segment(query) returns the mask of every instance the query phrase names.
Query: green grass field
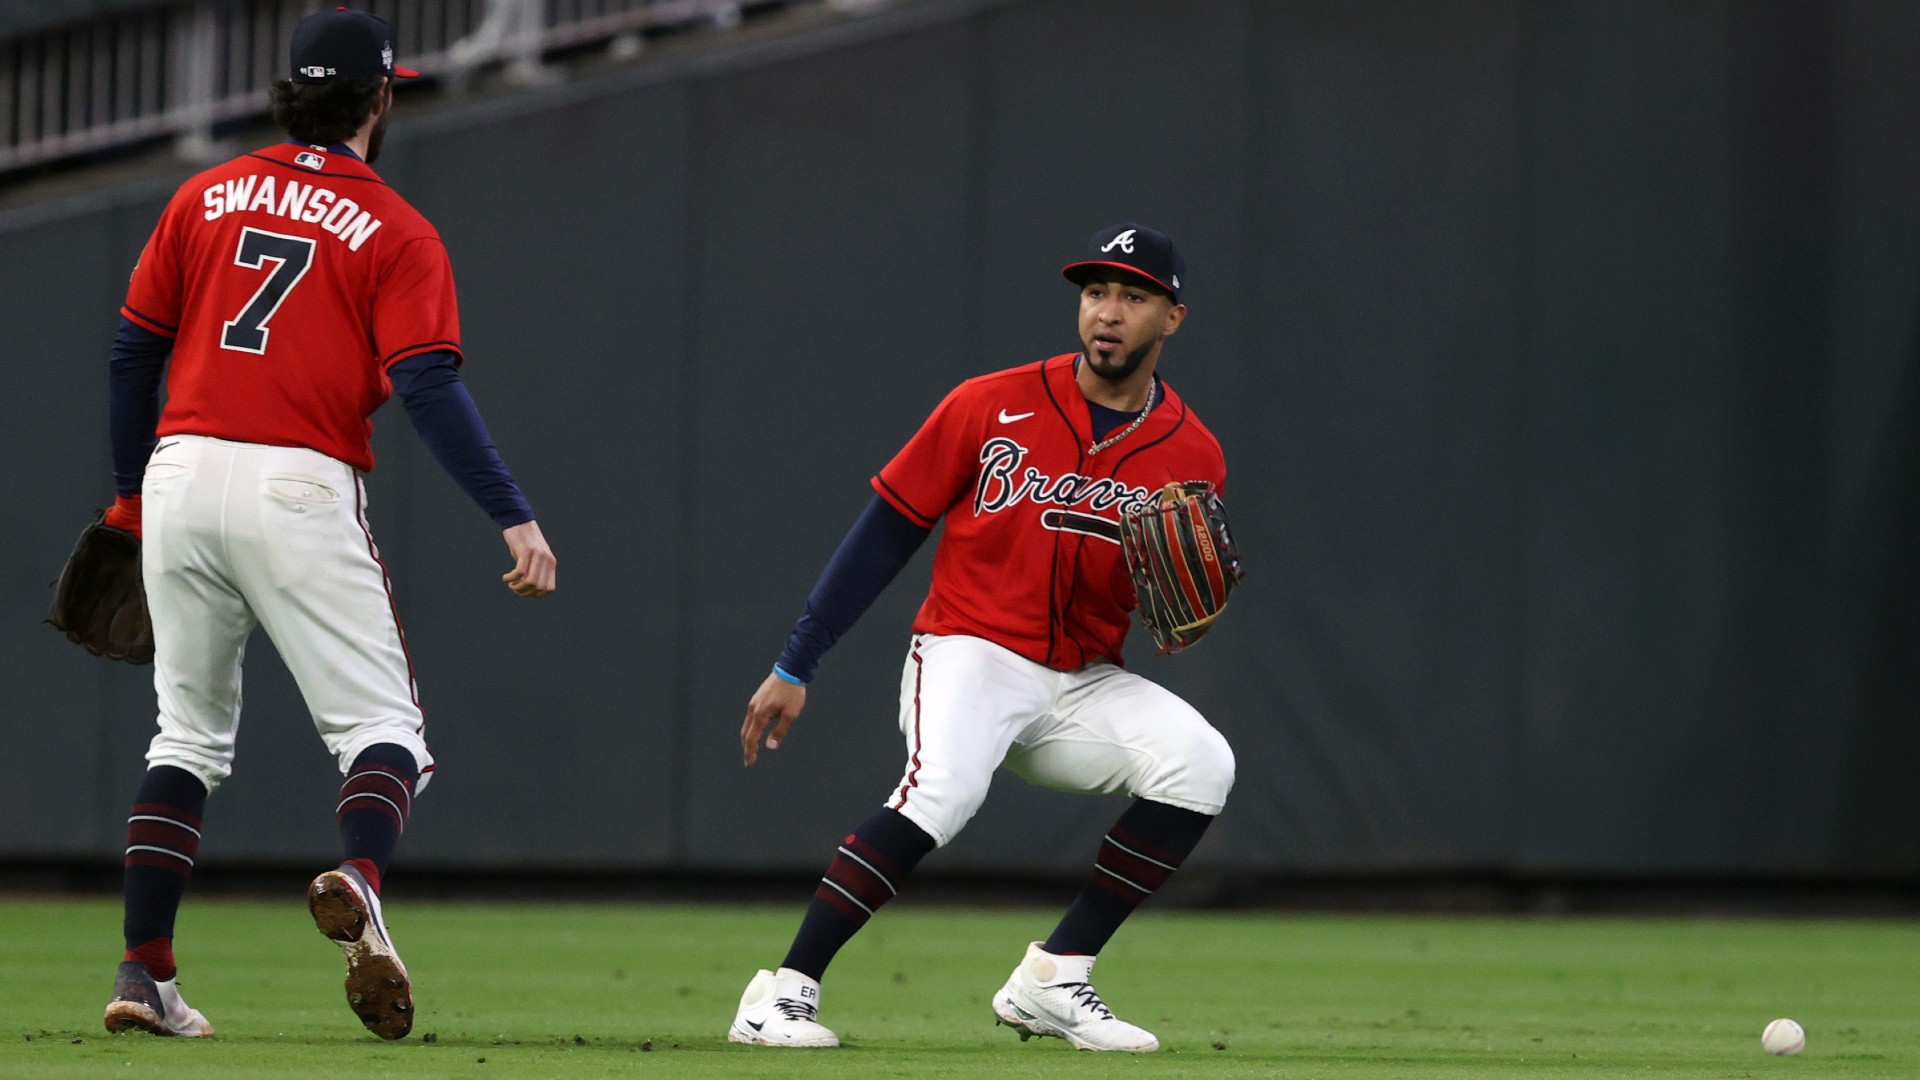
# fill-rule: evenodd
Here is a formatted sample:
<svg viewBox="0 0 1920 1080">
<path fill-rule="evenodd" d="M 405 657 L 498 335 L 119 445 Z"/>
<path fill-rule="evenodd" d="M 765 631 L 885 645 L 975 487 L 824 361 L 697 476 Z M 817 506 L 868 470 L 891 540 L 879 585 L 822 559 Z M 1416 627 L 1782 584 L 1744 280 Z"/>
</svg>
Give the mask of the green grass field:
<svg viewBox="0 0 1920 1080">
<path fill-rule="evenodd" d="M 1142 913 L 1109 949 L 1095 980 L 1117 1012 L 1159 1033 L 1163 1052 L 1138 1058 L 1075 1053 L 1056 1039 L 1024 1043 L 991 1022 L 987 999 L 1052 915 L 1035 911 L 890 908 L 853 942 L 828 975 L 822 1016 L 850 1045 L 839 1051 L 776 1051 L 730 1046 L 723 1034 L 753 968 L 778 962 L 798 908 L 397 904 L 389 920 L 414 977 L 420 1020 L 408 1041 L 384 1045 L 365 1033 L 343 1003 L 338 952 L 314 933 L 297 898 L 283 903 L 189 902 L 179 925 L 184 991 L 220 1032 L 213 1041 L 107 1035 L 99 1023 L 117 956 L 118 905 L 102 902 L 0 900 L 6 948 L 0 951 L 0 1078 L 315 1078 L 707 1076 L 1100 1077 L 1920 1077 L 1920 929 L 1908 924 L 1751 921 L 1397 918 Z M 1785 1014 L 1807 1027 L 1810 1048 L 1798 1058 L 1768 1058 L 1757 1044 L 1762 1025 Z"/>
</svg>

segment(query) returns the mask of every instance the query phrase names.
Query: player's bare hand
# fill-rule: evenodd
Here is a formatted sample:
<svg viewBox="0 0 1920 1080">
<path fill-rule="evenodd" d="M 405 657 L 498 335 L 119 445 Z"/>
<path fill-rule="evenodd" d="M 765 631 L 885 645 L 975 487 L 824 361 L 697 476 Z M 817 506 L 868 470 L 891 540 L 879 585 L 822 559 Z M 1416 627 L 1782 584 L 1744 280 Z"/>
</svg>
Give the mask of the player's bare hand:
<svg viewBox="0 0 1920 1080">
<path fill-rule="evenodd" d="M 768 750 L 777 749 L 805 706 L 807 688 L 784 681 L 777 675 L 770 673 L 750 699 L 741 733 L 744 766 L 750 767 L 756 763 L 763 735 Z"/>
<path fill-rule="evenodd" d="M 535 520 L 504 529 L 503 536 L 515 563 L 514 568 L 504 575 L 502 580 L 516 595 L 532 598 L 545 597 L 557 588 L 557 561 Z"/>
</svg>

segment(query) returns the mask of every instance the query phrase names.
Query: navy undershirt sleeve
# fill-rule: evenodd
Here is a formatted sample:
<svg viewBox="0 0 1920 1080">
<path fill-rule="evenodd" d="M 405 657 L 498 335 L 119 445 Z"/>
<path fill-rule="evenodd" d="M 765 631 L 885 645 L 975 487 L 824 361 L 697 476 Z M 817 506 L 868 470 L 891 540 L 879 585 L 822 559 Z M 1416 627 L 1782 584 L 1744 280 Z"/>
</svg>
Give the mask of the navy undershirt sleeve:
<svg viewBox="0 0 1920 1080">
<path fill-rule="evenodd" d="M 534 520 L 534 514 L 499 454 L 475 404 L 458 374 L 454 353 L 439 351 L 408 357 L 389 368 L 390 379 L 423 443 L 439 464 L 502 529 Z"/>
<path fill-rule="evenodd" d="M 931 533 L 875 495 L 835 552 L 808 597 L 805 612 L 797 622 L 777 666 L 804 683 L 811 681 L 821 657 L 858 621 Z"/>
<path fill-rule="evenodd" d="M 174 343 L 172 339 L 145 329 L 122 316 L 110 354 L 109 375 L 109 424 L 116 494 L 130 497 L 140 495 L 145 466 L 157 440 L 155 433 L 161 409 L 159 390 Z"/>
</svg>

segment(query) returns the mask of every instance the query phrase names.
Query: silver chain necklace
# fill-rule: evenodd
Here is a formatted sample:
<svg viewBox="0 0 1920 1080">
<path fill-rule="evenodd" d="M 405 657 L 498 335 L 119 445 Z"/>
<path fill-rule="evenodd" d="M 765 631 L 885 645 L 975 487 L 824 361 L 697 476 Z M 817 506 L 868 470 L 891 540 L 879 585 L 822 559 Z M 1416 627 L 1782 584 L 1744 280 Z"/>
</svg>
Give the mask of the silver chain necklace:
<svg viewBox="0 0 1920 1080">
<path fill-rule="evenodd" d="M 1140 427 L 1144 422 L 1157 400 L 1159 383 L 1156 378 L 1151 384 L 1147 402 L 1133 421 L 1123 429 L 1103 440 L 1091 444 L 1088 450 L 1089 457 L 1120 442 Z"/>
</svg>

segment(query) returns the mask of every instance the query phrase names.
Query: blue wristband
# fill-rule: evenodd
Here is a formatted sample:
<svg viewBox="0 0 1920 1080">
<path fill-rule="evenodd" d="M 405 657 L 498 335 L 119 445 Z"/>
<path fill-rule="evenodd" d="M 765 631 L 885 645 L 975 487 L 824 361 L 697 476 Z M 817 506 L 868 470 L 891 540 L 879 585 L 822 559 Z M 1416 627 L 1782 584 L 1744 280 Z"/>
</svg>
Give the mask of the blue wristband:
<svg viewBox="0 0 1920 1080">
<path fill-rule="evenodd" d="M 807 682 L 792 674 L 776 663 L 772 669 L 772 673 L 783 681 L 796 686 L 806 686 Z"/>
</svg>

